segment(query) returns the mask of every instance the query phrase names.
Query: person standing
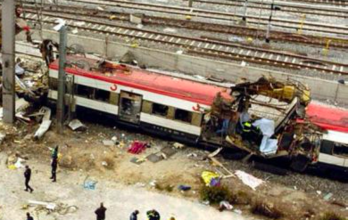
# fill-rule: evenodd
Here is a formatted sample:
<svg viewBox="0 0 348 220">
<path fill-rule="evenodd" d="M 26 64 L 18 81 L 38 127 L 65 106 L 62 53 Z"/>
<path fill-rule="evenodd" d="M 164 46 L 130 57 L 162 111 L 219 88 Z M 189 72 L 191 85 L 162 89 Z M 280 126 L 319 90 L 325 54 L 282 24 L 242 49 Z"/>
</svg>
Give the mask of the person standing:
<svg viewBox="0 0 348 220">
<path fill-rule="evenodd" d="M 25 167 L 25 169 L 26 169 L 24 173 L 25 180 L 25 184 L 26 188 L 25 191 L 26 191 L 30 190 L 30 194 L 31 192 L 32 194 L 33 190 L 29 185 L 29 184 L 31 177 L 31 170 L 27 164 Z"/>
<path fill-rule="evenodd" d="M 56 173 L 58 164 L 58 160 L 57 158 L 53 158 L 51 164 L 51 175 L 50 179 L 52 179 L 52 182 L 56 182 Z"/>
<path fill-rule="evenodd" d="M 58 157 L 59 151 L 58 153 L 59 149 L 59 145 L 57 145 L 52 151 L 51 157 L 53 158 L 51 159 L 58 159 Z"/>
<path fill-rule="evenodd" d="M 29 214 L 31 213 L 26 213 L 27 217 L 27 220 L 34 220 L 34 218 Z"/>
<path fill-rule="evenodd" d="M 139 212 L 140 211 L 136 210 L 131 214 L 130 219 L 131 220 L 138 220 L 137 214 L 138 216 Z"/>
<path fill-rule="evenodd" d="M 95 211 L 95 213 L 97 217 L 96 219 L 99 220 L 105 220 L 105 213 L 107 209 L 104 207 L 103 203 L 101 203 L 99 208 Z"/>
<path fill-rule="evenodd" d="M 147 214 L 148 220 L 160 220 L 160 215 L 157 211 L 153 209 L 153 210 L 148 211 Z"/>
</svg>

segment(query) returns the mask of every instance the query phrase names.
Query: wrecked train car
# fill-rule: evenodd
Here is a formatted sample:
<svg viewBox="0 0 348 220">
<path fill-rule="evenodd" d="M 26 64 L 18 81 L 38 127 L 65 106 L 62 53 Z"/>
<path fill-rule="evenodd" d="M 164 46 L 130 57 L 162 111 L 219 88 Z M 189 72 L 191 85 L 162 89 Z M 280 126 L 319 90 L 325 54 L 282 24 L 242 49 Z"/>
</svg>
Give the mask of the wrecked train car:
<svg viewBox="0 0 348 220">
<path fill-rule="evenodd" d="M 252 83 L 248 82 L 240 83 L 229 88 L 208 84 L 143 70 L 123 65 L 73 56 L 71 56 L 67 65 L 67 92 L 66 97 L 68 106 L 72 109 L 76 107 L 89 109 L 112 116 L 116 122 L 148 132 L 186 142 L 203 146 L 213 146 L 245 152 L 251 156 L 267 160 L 282 159 L 289 161 L 292 168 L 298 171 L 303 171 L 309 165 L 320 162 L 321 142 L 323 131 L 306 120 L 304 108 L 310 101 L 308 88 L 296 82 L 281 83 L 271 78 L 262 78 Z M 49 79 L 49 91 L 48 98 L 53 102 L 57 99 L 58 77 L 58 60 L 50 64 Z"/>
</svg>

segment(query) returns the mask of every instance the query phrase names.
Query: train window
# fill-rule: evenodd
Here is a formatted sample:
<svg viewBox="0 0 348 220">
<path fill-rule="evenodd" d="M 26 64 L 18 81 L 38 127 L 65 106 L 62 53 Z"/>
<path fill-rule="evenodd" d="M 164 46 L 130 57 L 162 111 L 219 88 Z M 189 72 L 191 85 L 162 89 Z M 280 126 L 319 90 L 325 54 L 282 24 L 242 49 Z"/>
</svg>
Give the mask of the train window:
<svg viewBox="0 0 348 220">
<path fill-rule="evenodd" d="M 192 113 L 184 110 L 178 109 L 177 108 L 175 112 L 175 116 L 174 118 L 178 120 L 181 120 L 182 121 L 191 123 L 192 117 Z"/>
<path fill-rule="evenodd" d="M 49 88 L 52 90 L 58 90 L 58 79 L 54 78 L 49 78 Z"/>
<path fill-rule="evenodd" d="M 167 116 L 168 112 L 168 106 L 163 105 L 155 103 L 153 103 L 152 110 L 152 114 L 154 114 L 162 116 Z"/>
<path fill-rule="evenodd" d="M 109 102 L 110 96 L 110 92 L 108 91 L 97 89 L 95 89 L 95 99 L 101 101 L 105 102 Z"/>
<path fill-rule="evenodd" d="M 92 88 L 82 85 L 77 85 L 77 96 L 89 98 L 89 99 L 92 98 L 93 98 L 93 96 L 94 90 Z"/>
<path fill-rule="evenodd" d="M 337 143 L 335 146 L 334 150 L 334 154 L 343 156 L 348 157 L 348 145 L 344 145 L 340 144 Z"/>
</svg>

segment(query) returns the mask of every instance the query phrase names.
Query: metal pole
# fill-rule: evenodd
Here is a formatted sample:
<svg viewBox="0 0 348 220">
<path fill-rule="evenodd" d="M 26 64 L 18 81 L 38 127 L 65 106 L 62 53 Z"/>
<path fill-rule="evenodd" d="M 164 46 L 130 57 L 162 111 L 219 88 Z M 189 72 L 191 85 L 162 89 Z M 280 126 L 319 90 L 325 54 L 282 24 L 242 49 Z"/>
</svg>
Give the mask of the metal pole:
<svg viewBox="0 0 348 220">
<path fill-rule="evenodd" d="M 4 0 L 2 4 L 2 51 L 3 85 L 3 121 L 6 123 L 13 124 L 15 120 L 15 58 L 15 8 L 16 0 Z"/>
<path fill-rule="evenodd" d="M 266 40 L 265 39 L 266 43 L 270 43 L 270 39 L 268 38 L 270 38 L 270 34 L 271 24 L 272 17 L 274 5 L 272 2 L 271 7 L 271 13 L 269 18 L 268 27 L 267 25 Z"/>
<path fill-rule="evenodd" d="M 58 84 L 58 89 L 57 110 L 57 129 L 60 134 L 64 133 L 63 132 L 63 125 L 65 116 L 64 111 L 65 104 L 64 100 L 65 92 L 65 77 L 66 79 L 65 73 L 66 55 L 67 35 L 67 30 L 66 26 L 62 26 L 60 30 L 59 29 L 60 34 L 59 51 L 59 63 Z"/>
<path fill-rule="evenodd" d="M 244 12 L 242 20 L 245 21 L 246 21 L 247 9 L 248 0 L 245 0 L 244 5 Z"/>
</svg>

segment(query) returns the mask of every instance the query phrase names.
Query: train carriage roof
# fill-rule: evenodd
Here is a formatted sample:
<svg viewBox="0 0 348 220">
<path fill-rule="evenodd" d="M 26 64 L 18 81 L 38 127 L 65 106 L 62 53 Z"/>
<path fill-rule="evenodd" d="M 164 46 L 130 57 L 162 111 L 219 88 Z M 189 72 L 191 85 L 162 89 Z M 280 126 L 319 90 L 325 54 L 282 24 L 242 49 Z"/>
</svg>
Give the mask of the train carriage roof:
<svg viewBox="0 0 348 220">
<path fill-rule="evenodd" d="M 105 73 L 98 71 L 90 71 L 74 66 L 72 67 L 67 67 L 65 71 L 69 74 L 77 75 L 95 79 L 118 85 L 126 86 L 159 94 L 198 103 L 198 104 L 211 105 L 217 93 L 221 92 L 223 97 L 230 99 L 233 99 L 229 94 L 229 89 L 217 86 L 180 78 L 144 70 L 138 68 L 128 67 L 130 71 L 117 69 L 111 72 Z M 97 66 L 98 60 L 90 59 L 79 57 L 69 56 L 67 60 L 71 63 L 76 63 L 73 61 L 77 61 L 80 63 L 87 63 L 89 67 Z M 58 59 L 50 65 L 50 69 L 58 70 Z"/>
</svg>

